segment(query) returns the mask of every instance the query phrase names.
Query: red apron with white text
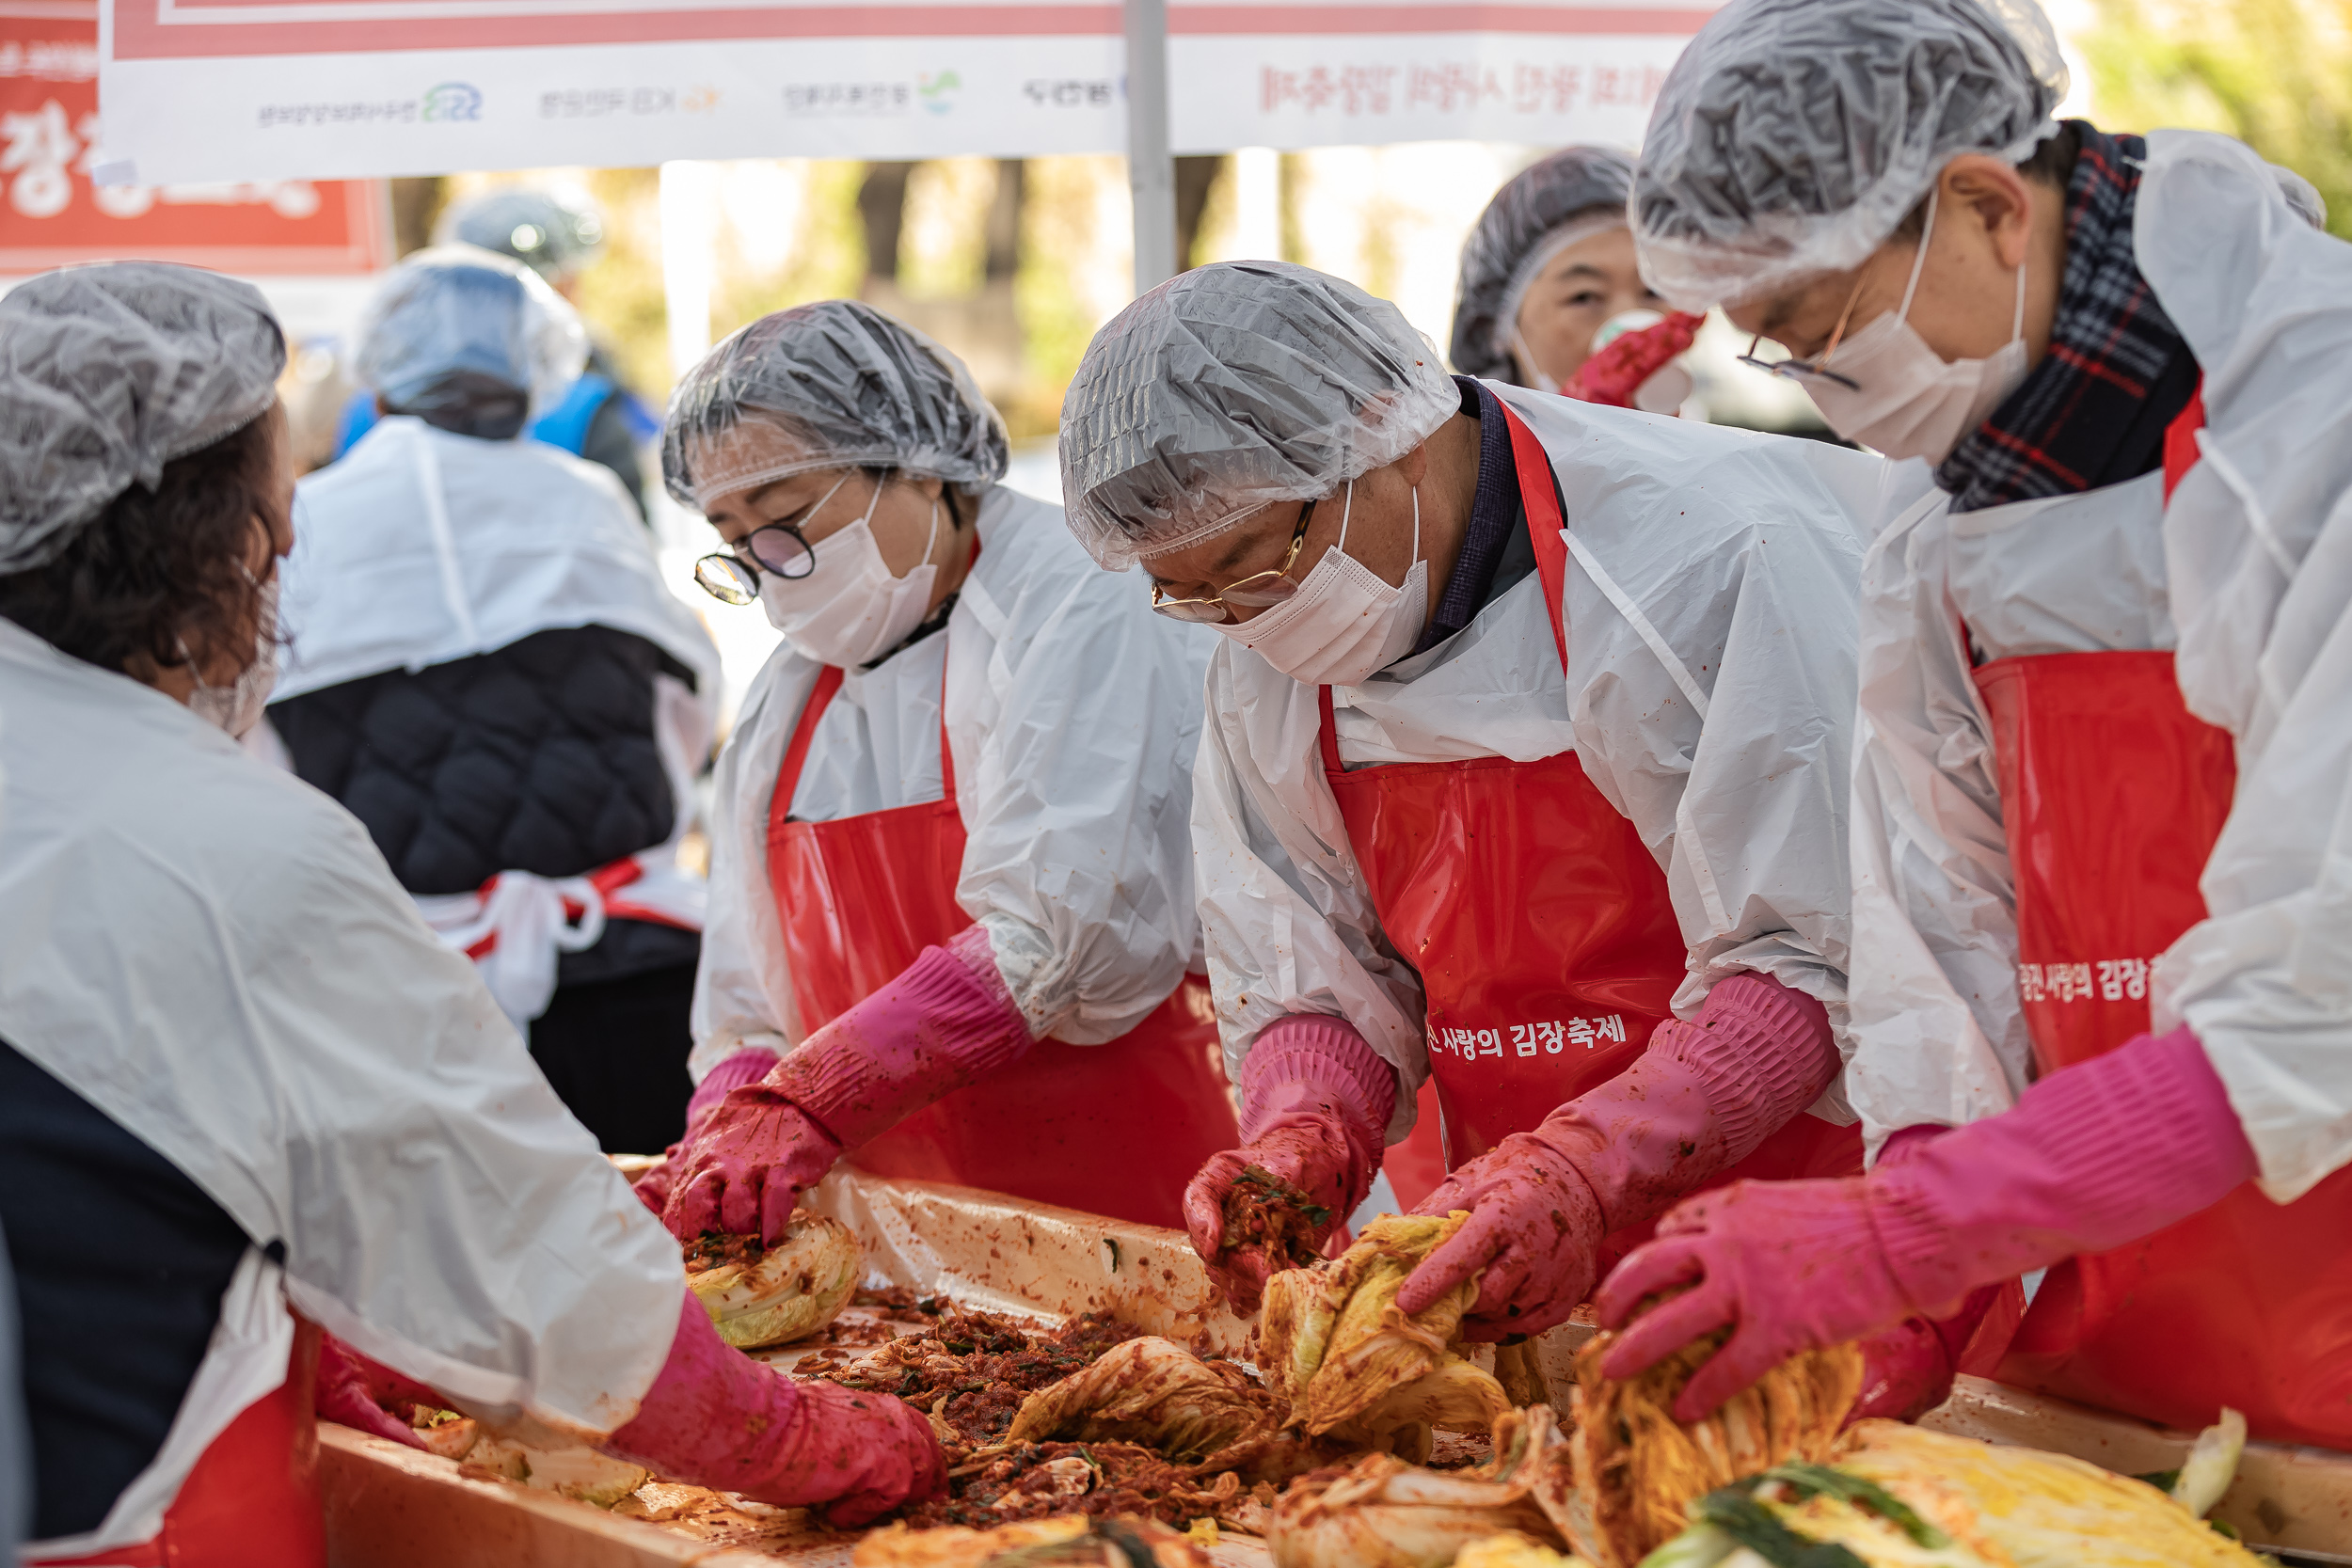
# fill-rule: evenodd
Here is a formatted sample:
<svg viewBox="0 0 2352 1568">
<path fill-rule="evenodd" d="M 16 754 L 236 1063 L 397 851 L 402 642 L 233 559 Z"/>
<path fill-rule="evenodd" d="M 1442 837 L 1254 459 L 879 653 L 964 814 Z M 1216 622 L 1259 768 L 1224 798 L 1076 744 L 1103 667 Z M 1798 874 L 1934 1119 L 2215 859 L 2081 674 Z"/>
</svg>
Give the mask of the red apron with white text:
<svg viewBox="0 0 2352 1568">
<path fill-rule="evenodd" d="M 1184 1188 L 1206 1159 L 1239 1140 L 1223 1074 L 1215 1015 L 1206 979 L 1188 974 L 1173 993 L 1128 1035 L 1096 1047 L 1041 1039 L 1018 1062 L 921 1110 L 848 1156 L 856 1166 L 875 1174 L 974 1186 L 1041 1202 L 1181 1230 Z M 822 670 L 786 751 L 771 806 L 767 855 L 802 1024 L 811 1034 L 898 975 L 930 945 L 945 942 L 972 923 L 955 898 L 965 842 L 944 722 L 941 738 L 944 799 L 824 822 L 794 820 L 787 816 L 818 720 L 841 686 L 840 669 Z"/>
<path fill-rule="evenodd" d="M 1426 999 L 1425 1026 L 1446 1169 L 1453 1169 L 1622 1072 L 1638 1058 L 1686 974 L 1688 953 L 1661 868 L 1634 828 L 1592 784 L 1573 750 L 1531 763 L 1493 758 L 1343 768 L 1326 688 L 1321 739 L 1324 766 L 1390 942 L 1420 973 Z M 1566 551 L 1549 460 L 1535 436 L 1506 408 L 1528 526 L 1563 665 L 1567 666 L 1562 608 Z M 1801 1114 L 1721 1180 L 1851 1175 L 1861 1171 L 1861 1131 Z M 1385 1167 L 1406 1208 L 1424 1196 L 1433 1119 L 1424 1117 Z M 1647 1236 L 1646 1226 L 1610 1237 L 1605 1260 Z"/>
<path fill-rule="evenodd" d="M 2230 736 L 2187 713 L 2168 651 L 2053 654 L 1992 661 L 1974 673 L 1992 723 L 2017 903 L 2020 997 L 2042 1073 L 2096 1056 L 2149 1030 L 2149 964 L 2207 912 L 2198 884 L 2233 799 L 2235 760 Z M 2344 1170 L 2292 1205 L 2274 1205 L 2250 1182 L 2208 1210 L 2120 1250 L 2076 1258 L 2049 1270 L 1999 1370 L 2005 1382 L 2192 1430 L 2213 1422 L 2224 1403 L 2242 1411 L 2257 1437 L 2352 1449 L 2352 1170 Z M 2166 495 L 2185 467 L 2169 442 Z"/>
<path fill-rule="evenodd" d="M 143 1543 L 72 1558 L 41 1558 L 38 1568 L 70 1568 L 103 1564 L 109 1568 L 326 1568 L 326 1557 L 313 1392 L 320 1330 L 298 1316 L 286 1383 L 246 1407 L 207 1446 L 167 1509 L 161 1532 Z"/>
</svg>

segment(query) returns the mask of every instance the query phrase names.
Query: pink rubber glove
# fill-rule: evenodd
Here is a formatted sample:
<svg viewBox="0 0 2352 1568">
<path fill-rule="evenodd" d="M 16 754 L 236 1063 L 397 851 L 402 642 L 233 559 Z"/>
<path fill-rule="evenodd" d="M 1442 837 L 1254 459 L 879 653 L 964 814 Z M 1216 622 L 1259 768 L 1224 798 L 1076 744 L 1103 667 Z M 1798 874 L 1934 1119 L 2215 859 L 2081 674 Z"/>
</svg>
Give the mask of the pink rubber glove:
<svg viewBox="0 0 2352 1568">
<path fill-rule="evenodd" d="M 423 1450 L 425 1446 L 409 1424 L 384 1408 L 387 1402 L 399 1399 L 443 1409 L 445 1402 L 434 1390 L 360 1354 L 340 1339 L 322 1331 L 314 1389 L 314 1410 L 317 1417 Z"/>
<path fill-rule="evenodd" d="M 1876 1334 L 1911 1316 L 1949 1317 L 1975 1291 L 2076 1254 L 2115 1248 L 2204 1209 L 2256 1174 L 2256 1161 L 2221 1085 L 2194 1037 L 2184 1027 L 2163 1037 L 2148 1036 L 2041 1080 L 2009 1111 L 1934 1139 L 1910 1157 L 1864 1177 L 1827 1181 L 1740 1182 L 1685 1203 L 1662 1221 L 1659 1239 L 1630 1255 L 1603 1287 L 1597 1304 L 1603 1326 L 1620 1327 L 1653 1293 L 1693 1287 L 1645 1314 L 1603 1366 L 1606 1376 L 1627 1379 L 1705 1334 L 1732 1324 L 1732 1338 L 1693 1377 L 1674 1410 L 1677 1419 L 1698 1420 L 1793 1353 Z"/>
<path fill-rule="evenodd" d="M 998 976 L 986 931 L 975 924 L 943 947 L 929 947 L 904 972 L 810 1037 L 761 1080 L 733 1089 L 707 1115 L 678 1163 L 662 1220 L 675 1236 L 688 1241 L 713 1230 L 778 1240 L 801 1194 L 822 1178 L 841 1156 L 944 1096 L 1019 1059 L 1032 1043 L 1026 1022 Z"/>
<path fill-rule="evenodd" d="M 1846 1424 L 1871 1418 L 1911 1421 L 1947 1399 L 1967 1345 L 2006 1290 L 2006 1282 L 1973 1291 L 1958 1313 L 1938 1321 L 1916 1315 L 1860 1340 L 1865 1368 L 1862 1390 Z M 1928 1142 L 1950 1131 L 1943 1126 L 1922 1125 L 1897 1131 L 1883 1147 L 1877 1163 L 1880 1169 L 1899 1165 L 1914 1158 Z"/>
<path fill-rule="evenodd" d="M 775 1053 L 756 1047 L 737 1052 L 717 1064 L 697 1086 L 689 1101 L 682 1138 L 665 1150 L 660 1162 L 644 1173 L 633 1185 L 640 1199 L 657 1215 L 664 1213 L 684 1149 L 695 1140 L 704 1119 L 723 1101 L 725 1095 L 736 1088 L 759 1080 L 772 1070 L 781 1059 Z"/>
<path fill-rule="evenodd" d="M 632 1419 L 596 1447 L 606 1454 L 645 1466 L 664 1477 L 782 1506 L 823 1505 L 823 1518 L 834 1528 L 855 1528 L 908 1502 L 938 1496 L 946 1486 L 945 1463 L 928 1418 L 891 1395 L 857 1392 L 822 1381 L 798 1382 L 726 1345 L 695 1298 L 687 1294 L 666 1361 Z"/>
<path fill-rule="evenodd" d="M 1408 1314 L 1422 1311 L 1466 1277 L 1481 1275 L 1479 1293 L 1464 1323 L 1465 1338 L 1490 1340 L 1542 1331 L 1563 1322 L 1592 1289 L 1602 1237 L 1653 1217 L 1685 1194 L 1737 1163 L 1820 1095 L 1838 1070 L 1839 1060 L 1821 1004 L 1768 977 L 1743 972 L 1717 983 L 1694 1021 L 1669 1020 L 1658 1027 L 1636 1064 L 1607 1084 L 1556 1109 L 1532 1132 L 1515 1134 L 1456 1170 L 1415 1210 L 1424 1215 L 1469 1210 L 1471 1217 L 1449 1243 L 1431 1254 L 1400 1289 L 1398 1306 Z"/>
<path fill-rule="evenodd" d="M 1276 1266 L 1259 1244 L 1224 1249 L 1223 1211 L 1227 1196 L 1247 1167 L 1256 1166 L 1300 1190 L 1331 1215 L 1316 1231 L 1317 1241 L 1327 1241 L 1366 1197 L 1378 1164 L 1396 1095 L 1395 1072 L 1345 1021 L 1325 1015 L 1293 1015 L 1269 1025 L 1253 1043 L 1241 1068 L 1241 1148 L 1213 1155 L 1187 1185 L 1183 1206 L 1192 1244 L 1237 1312 L 1256 1311 L 1265 1281 Z"/>
</svg>

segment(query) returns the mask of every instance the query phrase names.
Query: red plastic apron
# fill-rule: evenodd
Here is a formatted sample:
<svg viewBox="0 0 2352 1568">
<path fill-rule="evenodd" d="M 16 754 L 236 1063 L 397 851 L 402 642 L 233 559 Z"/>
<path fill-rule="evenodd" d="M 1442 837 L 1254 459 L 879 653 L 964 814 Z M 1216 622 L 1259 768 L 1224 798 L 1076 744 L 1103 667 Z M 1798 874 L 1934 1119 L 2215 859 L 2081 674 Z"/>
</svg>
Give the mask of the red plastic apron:
<svg viewBox="0 0 2352 1568">
<path fill-rule="evenodd" d="M 2149 1030 L 2149 962 L 2207 913 L 2197 883 L 2229 810 L 2235 778 L 2231 737 L 2186 712 L 2169 652 L 2100 652 L 2005 658 L 1978 668 L 1975 678 L 1992 721 L 2005 822 L 2017 889 L 2021 994 L 2040 1069 L 2046 1072 L 2092 1057 Z M 2292 1206 L 2276 1206 L 2249 1182 L 2209 1210 L 2123 1249 L 2074 1259 L 2050 1270 L 2001 1366 L 2003 1380 L 2191 1430 L 2212 1422 L 2223 1403 L 2244 1412 L 2256 1436 L 2352 1449 L 2352 1171 L 2341 1171 Z M 2192 443 L 2168 438 L 2166 495 L 2196 455 Z M 2201 423 L 2201 403 L 2191 403 L 2172 436 Z"/>
<path fill-rule="evenodd" d="M 40 1568 L 70 1568 L 103 1564 L 110 1568 L 325 1568 L 326 1558 L 313 1391 L 320 1332 L 299 1317 L 286 1383 L 242 1411 L 200 1454 L 166 1513 L 162 1530 L 149 1541 L 79 1557 L 41 1559 Z"/>
<path fill-rule="evenodd" d="M 1214 1008 L 1205 979 L 1189 974 L 1159 1007 L 1120 1040 L 1091 1047 L 1041 1039 L 1016 1064 L 937 1101 L 850 1154 L 853 1164 L 875 1174 L 957 1183 L 1181 1230 L 1183 1189 L 1209 1156 L 1238 1142 L 1235 1117 L 1223 1076 Z M 955 900 L 965 840 L 942 714 L 943 800 L 819 822 L 795 820 L 787 815 L 818 721 L 841 686 L 843 671 L 829 667 L 820 673 L 785 752 L 771 808 L 767 855 L 802 1024 L 811 1033 L 897 976 L 929 945 L 943 943 L 973 922 Z"/>
<path fill-rule="evenodd" d="M 1426 1196 L 1429 1140 L 1441 1134 L 1443 1167 L 1450 1170 L 1625 1070 L 1639 1056 L 1686 974 L 1687 953 L 1661 870 L 1635 829 L 1592 784 L 1573 750 L 1531 763 L 1493 758 L 1343 768 L 1327 689 L 1323 691 L 1322 760 L 1390 942 L 1421 973 L 1438 1117 L 1425 1117 L 1384 1167 L 1406 1207 Z M 1566 554 L 1549 458 L 1531 431 L 1505 406 L 1528 526 L 1564 671 L 1567 657 L 1561 613 Z M 1861 1168 L 1861 1131 L 1801 1115 L 1721 1180 L 1857 1174 Z M 1612 1236 L 1612 1258 L 1647 1231 Z"/>
</svg>

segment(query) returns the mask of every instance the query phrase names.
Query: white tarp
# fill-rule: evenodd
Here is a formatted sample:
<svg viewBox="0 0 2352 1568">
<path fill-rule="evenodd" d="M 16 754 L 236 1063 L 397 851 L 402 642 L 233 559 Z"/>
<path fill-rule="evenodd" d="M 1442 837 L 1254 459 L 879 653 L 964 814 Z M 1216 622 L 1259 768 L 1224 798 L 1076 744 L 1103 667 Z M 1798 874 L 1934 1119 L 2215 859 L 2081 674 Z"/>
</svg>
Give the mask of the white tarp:
<svg viewBox="0 0 2352 1568">
<path fill-rule="evenodd" d="M 792 156 L 877 158 L 1117 152 L 1125 147 L 1121 21 L 1118 5 L 871 0 L 104 0 L 101 88 L 106 135 L 98 173 L 105 181 L 321 179 L 587 164 L 640 166 L 670 160 Z M 1637 142 L 1665 71 L 1713 7 L 1646 0 L 1535 5 L 1426 0 L 1405 3 L 1178 4 L 1168 6 L 1173 150 L 1178 153 L 1463 138 L 1527 143 Z"/>
</svg>

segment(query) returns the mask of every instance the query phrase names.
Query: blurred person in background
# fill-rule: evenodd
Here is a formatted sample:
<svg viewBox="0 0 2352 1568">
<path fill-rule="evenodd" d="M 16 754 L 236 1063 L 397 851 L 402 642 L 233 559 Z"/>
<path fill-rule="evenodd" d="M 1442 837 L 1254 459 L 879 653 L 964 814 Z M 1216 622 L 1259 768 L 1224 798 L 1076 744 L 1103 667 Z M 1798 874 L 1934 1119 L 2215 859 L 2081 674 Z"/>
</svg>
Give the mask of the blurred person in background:
<svg viewBox="0 0 2352 1568">
<path fill-rule="evenodd" d="M 604 217 L 593 202 L 576 193 L 510 184 L 469 198 L 447 208 L 435 226 L 435 245 L 467 245 L 498 253 L 529 266 L 576 308 L 579 303 L 579 278 L 604 246 Z M 590 331 L 585 367 L 558 395 L 534 412 L 528 436 L 612 469 L 643 518 L 646 506 L 641 448 L 660 434 L 660 419 L 627 385 L 608 351 Z M 337 456 L 352 448 L 379 415 L 364 390 L 345 406 L 334 451 Z"/>
<path fill-rule="evenodd" d="M 1949 1344 L 2020 1275 L 2048 1269 L 1999 1370 L 2006 1381 L 2179 1427 L 2235 1407 L 2262 1438 L 2352 1449 L 2352 1027 L 2343 845 L 2352 768 L 2352 690 L 2343 656 L 2352 568 L 2352 248 L 2322 232 L 2311 187 L 2227 136 L 2176 130 L 2124 136 L 2053 116 L 2068 80 L 2049 21 L 2027 0 L 1736 0 L 1710 18 L 1663 84 L 1631 205 L 1645 274 L 1667 298 L 1773 340 L 1833 427 L 1905 463 L 1863 572 L 1850 1086 L 1878 1155 L 1867 1179 L 1733 1189 L 1679 1209 L 1602 1291 L 1602 1320 L 1618 1324 L 1652 1291 L 1676 1291 L 1605 1366 L 1619 1377 L 1729 1324 L 1730 1340 L 1691 1382 L 1677 1413 L 1695 1418 L 1798 1348 L 1875 1333 L 1907 1314 L 1940 1318 Z"/>
<path fill-rule="evenodd" d="M 716 771 L 711 909 L 694 1013 L 696 1110 L 686 1143 L 639 1186 L 681 1238 L 714 1229 L 777 1234 L 801 1195 L 845 1156 L 865 1171 L 964 1184 L 1155 1225 L 1175 1226 L 1191 1170 L 1234 1134 L 1198 956 L 1188 813 L 1205 641 L 1190 628 L 1142 614 L 1133 585 L 1097 573 L 1050 506 L 1004 487 L 1005 427 L 958 360 L 923 336 L 862 303 L 832 300 L 765 316 L 723 342 L 681 381 L 669 409 L 663 468 L 673 495 L 708 516 L 727 546 L 698 564 L 697 580 L 723 601 L 761 608 L 785 639 L 753 685 Z"/>
<path fill-rule="evenodd" d="M 609 471 L 520 435 L 576 378 L 586 346 L 574 311 L 532 271 L 502 256 L 457 245 L 416 254 L 386 277 L 363 323 L 355 368 L 383 415 L 343 460 L 303 480 L 300 521 L 281 610 L 289 648 L 262 744 L 274 737 L 288 766 L 358 815 L 434 928 L 475 961 L 560 1094 L 611 1151 L 656 1151 L 678 1137 L 688 1096 L 688 1016 L 699 950 L 702 884 L 675 862 L 711 742 L 719 665 L 707 634 L 661 579 L 645 533 Z"/>
<path fill-rule="evenodd" d="M 786 1505 L 825 1504 L 833 1523 L 853 1525 L 941 1486 L 941 1458 L 925 1418 L 894 1399 L 794 1381 L 728 1348 L 685 1284 L 679 1251 L 548 1088 L 470 964 L 433 938 L 351 815 L 240 749 L 273 679 L 280 561 L 294 546 L 294 475 L 275 388 L 284 342 L 255 289 L 198 269 L 129 261 L 40 275 L 0 300 L 0 1220 L 17 1289 L 35 1470 L 31 1560 L 56 1564 L 172 1563 L 182 1568 L 325 1568 L 326 1548 L 312 1412 L 318 1326 L 498 1431 L 543 1447 L 586 1443 L 672 1477 Z"/>
<path fill-rule="evenodd" d="M 1451 360 L 1455 372 L 1650 412 L 1674 413 L 1692 390 L 1692 375 L 1677 362 L 1692 341 L 1700 318 L 1669 315 L 1640 277 L 1625 210 L 1632 174 L 1632 155 L 1611 148 L 1574 147 L 1546 156 L 1505 182 L 1489 202 L 1463 245 L 1454 316 Z M 1594 356 L 1613 345 L 1613 351 L 1597 364 Z"/>
<path fill-rule="evenodd" d="M 1198 268 L 1143 296 L 1096 336 L 1066 399 L 1060 451 L 1072 530 L 1105 568 L 1142 563 L 1158 614 L 1217 632 L 1193 790 L 1201 918 L 1229 1072 L 1243 1094 L 1243 1142 L 1202 1164 L 1185 1204 L 1193 1244 L 1237 1302 L 1255 1304 L 1270 1260 L 1222 1227 L 1235 1187 L 1271 1171 L 1328 1212 L 1325 1238 L 1364 1199 L 1384 1144 L 1414 1126 L 1414 1090 L 1434 1076 L 1450 1175 L 1413 1212 L 1471 1217 L 1406 1281 L 1397 1306 L 1411 1313 L 1474 1278 L 1467 1337 L 1494 1341 L 1564 1322 L 1606 1263 L 1676 1197 L 1736 1171 L 1802 1176 L 1860 1169 L 1860 1137 L 1837 1101 L 1848 933 L 1842 852 L 1853 673 L 1850 606 L 1881 464 L 1863 455 L 1452 376 L 1393 305 L 1302 266 L 1244 261 Z"/>
</svg>

